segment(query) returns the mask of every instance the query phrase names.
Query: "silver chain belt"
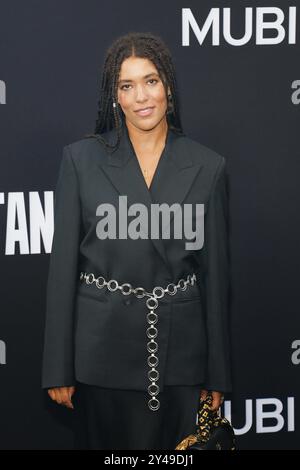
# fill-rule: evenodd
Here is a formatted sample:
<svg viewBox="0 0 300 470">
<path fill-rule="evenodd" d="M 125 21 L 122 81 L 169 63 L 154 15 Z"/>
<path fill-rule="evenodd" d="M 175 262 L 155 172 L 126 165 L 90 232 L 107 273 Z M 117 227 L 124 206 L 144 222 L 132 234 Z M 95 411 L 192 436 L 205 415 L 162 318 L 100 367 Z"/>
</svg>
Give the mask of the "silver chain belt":
<svg viewBox="0 0 300 470">
<path fill-rule="evenodd" d="M 156 338 L 158 334 L 158 329 L 154 326 L 158 321 L 158 315 L 154 311 L 158 306 L 158 300 L 162 298 L 167 293 L 172 296 L 176 294 L 178 290 L 185 291 L 189 285 L 193 286 L 196 280 L 196 274 L 188 275 L 186 279 L 180 279 L 177 284 L 172 283 L 168 284 L 166 288 L 159 286 L 154 287 L 153 292 L 148 292 L 142 287 L 133 288 L 131 284 L 127 283 L 119 285 L 117 281 L 113 279 L 106 281 L 104 277 L 101 276 L 97 277 L 92 273 L 88 273 L 80 272 L 80 281 L 84 280 L 89 285 L 93 283 L 100 289 L 104 288 L 106 286 L 108 290 L 112 292 L 120 290 L 123 295 L 128 295 L 132 293 L 138 298 L 149 297 L 146 301 L 146 305 L 150 311 L 147 314 L 147 321 L 150 326 L 146 331 L 147 336 L 150 340 L 147 344 L 147 349 L 150 354 L 147 359 L 147 362 L 150 368 L 148 372 L 148 377 L 151 383 L 148 387 L 148 391 L 151 398 L 148 402 L 150 410 L 155 411 L 159 409 L 160 403 L 157 397 L 160 389 L 156 382 L 159 380 L 159 373 L 156 369 L 159 361 L 157 355 L 154 354 L 158 351 L 158 345 L 154 338 Z"/>
</svg>

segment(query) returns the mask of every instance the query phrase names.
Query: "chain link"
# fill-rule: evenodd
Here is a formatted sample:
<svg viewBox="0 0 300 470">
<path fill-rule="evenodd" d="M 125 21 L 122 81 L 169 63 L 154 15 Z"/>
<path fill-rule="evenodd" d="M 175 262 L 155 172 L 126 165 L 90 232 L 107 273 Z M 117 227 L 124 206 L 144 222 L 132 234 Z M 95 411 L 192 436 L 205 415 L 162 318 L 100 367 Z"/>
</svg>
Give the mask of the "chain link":
<svg viewBox="0 0 300 470">
<path fill-rule="evenodd" d="M 80 272 L 80 280 L 85 282 L 89 285 L 94 283 L 98 289 L 102 289 L 106 286 L 109 291 L 113 292 L 120 290 L 123 295 L 133 294 L 138 298 L 148 297 L 146 304 L 149 310 L 147 314 L 147 322 L 150 326 L 146 329 L 146 335 L 150 340 L 147 344 L 147 350 L 150 354 L 146 360 L 150 368 L 148 372 L 148 377 L 151 383 L 148 387 L 148 392 L 151 397 L 148 403 L 150 410 L 155 411 L 159 409 L 160 403 L 157 397 L 159 393 L 160 389 L 157 383 L 160 374 L 156 368 L 158 366 L 159 360 L 156 354 L 158 350 L 158 344 L 155 340 L 158 334 L 158 329 L 154 326 L 158 321 L 158 314 L 154 311 L 158 306 L 158 300 L 164 297 L 166 293 L 172 296 L 176 294 L 180 290 L 185 291 L 189 285 L 193 286 L 196 281 L 196 274 L 188 275 L 186 279 L 181 278 L 177 283 L 169 283 L 165 289 L 160 286 L 155 286 L 151 293 L 147 291 L 142 287 L 133 288 L 132 284 L 126 283 L 119 285 L 118 281 L 113 279 L 106 281 L 103 276 L 96 277 L 93 273 Z"/>
</svg>

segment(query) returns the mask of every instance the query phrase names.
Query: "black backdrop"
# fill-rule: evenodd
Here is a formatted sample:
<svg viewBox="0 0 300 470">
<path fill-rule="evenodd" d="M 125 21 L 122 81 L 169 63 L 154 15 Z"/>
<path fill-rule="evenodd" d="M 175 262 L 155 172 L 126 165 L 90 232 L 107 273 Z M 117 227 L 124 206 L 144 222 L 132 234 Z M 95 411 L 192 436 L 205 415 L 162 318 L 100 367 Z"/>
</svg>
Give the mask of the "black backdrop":
<svg viewBox="0 0 300 470">
<path fill-rule="evenodd" d="M 102 63 L 106 49 L 116 37 L 131 30 L 156 32 L 167 42 L 173 54 L 179 87 L 184 130 L 188 135 L 220 153 L 226 158 L 229 183 L 231 228 L 232 300 L 231 316 L 234 375 L 234 392 L 223 409 L 227 416 L 230 411 L 240 449 L 296 449 L 300 443 L 299 418 L 300 387 L 299 382 L 300 345 L 299 294 L 299 177 L 300 171 L 299 134 L 300 72 L 299 62 L 300 24 L 299 0 L 252 2 L 222 1 L 119 1 L 29 0 L 25 1 L 1 0 L 0 7 L 0 257 L 1 262 L 0 277 L 1 311 L 0 322 L 0 449 L 72 449 L 72 411 L 55 405 L 41 389 L 41 367 L 47 274 L 51 241 L 53 194 L 64 145 L 73 142 L 94 129 Z M 243 45 L 232 45 L 223 34 L 224 14 L 231 13 L 231 34 L 235 39 L 245 36 L 245 7 L 252 9 L 253 19 L 246 24 L 250 39 Z M 200 30 L 210 14 L 214 15 L 214 35 L 210 27 L 202 42 L 195 29 L 183 22 L 184 14 L 193 16 Z M 270 44 L 262 44 L 258 33 L 262 26 L 261 7 L 270 7 L 269 14 L 264 13 L 263 21 L 272 22 L 283 16 L 282 26 L 261 31 Z M 183 38 L 189 29 L 189 44 L 183 45 Z"/>
</svg>

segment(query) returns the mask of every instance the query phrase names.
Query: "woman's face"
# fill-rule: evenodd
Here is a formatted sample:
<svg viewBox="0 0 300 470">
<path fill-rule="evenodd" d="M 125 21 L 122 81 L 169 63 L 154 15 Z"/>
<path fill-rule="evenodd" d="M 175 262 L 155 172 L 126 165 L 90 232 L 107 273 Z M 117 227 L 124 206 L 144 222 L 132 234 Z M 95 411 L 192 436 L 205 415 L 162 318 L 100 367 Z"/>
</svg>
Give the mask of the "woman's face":
<svg viewBox="0 0 300 470">
<path fill-rule="evenodd" d="M 126 121 L 138 128 L 148 130 L 153 128 L 158 125 L 165 116 L 167 109 L 167 98 L 162 81 L 154 64 L 148 59 L 136 57 L 129 57 L 123 61 L 120 71 L 118 87 L 118 101 L 124 113 Z M 152 108 L 141 112 L 137 111 L 145 108 Z M 170 92 L 168 87 L 168 94 Z"/>
</svg>

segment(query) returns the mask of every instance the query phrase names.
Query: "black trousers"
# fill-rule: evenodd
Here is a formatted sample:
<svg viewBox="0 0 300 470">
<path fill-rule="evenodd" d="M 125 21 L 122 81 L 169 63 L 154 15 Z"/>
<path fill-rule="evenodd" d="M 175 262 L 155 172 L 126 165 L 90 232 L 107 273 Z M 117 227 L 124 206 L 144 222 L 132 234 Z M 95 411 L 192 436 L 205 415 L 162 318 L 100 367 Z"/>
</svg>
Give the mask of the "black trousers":
<svg viewBox="0 0 300 470">
<path fill-rule="evenodd" d="M 200 398 L 201 385 L 164 386 L 164 391 L 159 393 L 160 407 L 158 411 L 151 411 L 148 406 L 148 401 L 150 397 L 147 392 L 139 391 L 104 388 L 77 382 L 75 394 L 73 396 L 75 423 L 75 449 L 98 450 L 102 449 L 107 450 L 174 450 L 177 444 L 188 435 L 195 432 L 197 423 L 197 414 Z"/>
</svg>

